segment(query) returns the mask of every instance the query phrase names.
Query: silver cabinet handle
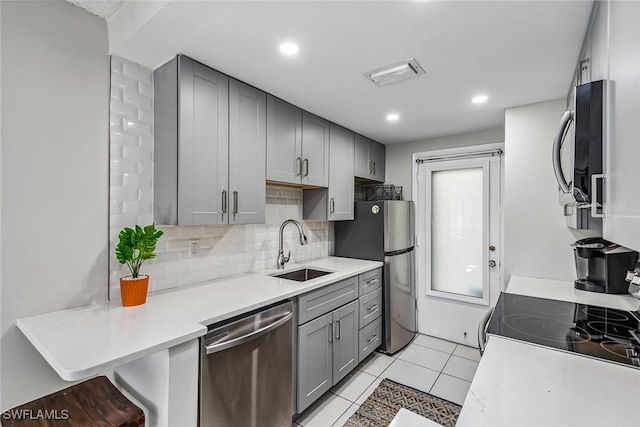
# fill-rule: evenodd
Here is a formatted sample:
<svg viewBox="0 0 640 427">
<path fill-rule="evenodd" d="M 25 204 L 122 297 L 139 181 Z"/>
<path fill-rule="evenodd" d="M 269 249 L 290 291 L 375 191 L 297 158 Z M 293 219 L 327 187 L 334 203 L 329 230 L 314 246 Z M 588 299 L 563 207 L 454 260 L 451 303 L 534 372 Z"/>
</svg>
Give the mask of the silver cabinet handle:
<svg viewBox="0 0 640 427">
<path fill-rule="evenodd" d="M 233 214 L 237 214 L 238 212 L 238 193 L 237 191 L 233 191 L 234 203 Z"/>
<path fill-rule="evenodd" d="M 334 198 L 331 198 L 330 201 L 330 214 L 333 214 L 335 211 L 335 202 Z"/>
<path fill-rule="evenodd" d="M 341 337 L 340 338 L 341 332 L 341 320 L 339 320 L 337 321 L 338 327 L 337 335 L 336 339 L 340 339 Z"/>
<path fill-rule="evenodd" d="M 329 324 L 329 342 L 331 343 L 333 342 L 334 332 L 334 324 L 335 323 L 331 322 Z"/>
<path fill-rule="evenodd" d="M 597 212 L 598 205 L 597 200 L 597 179 L 604 179 L 604 174 L 593 174 L 591 178 L 591 196 L 592 200 L 591 203 L 591 216 L 595 218 L 603 218 L 605 214 Z"/>
<path fill-rule="evenodd" d="M 296 160 L 296 176 L 301 176 L 302 172 L 302 158 L 300 157 L 299 156 Z"/>
<path fill-rule="evenodd" d="M 222 190 L 222 213 L 223 215 L 227 213 L 227 192 L 226 190 Z"/>
<path fill-rule="evenodd" d="M 373 162 L 372 160 L 373 170 L 372 175 L 375 175 L 376 173 L 376 164 L 375 159 Z"/>
<path fill-rule="evenodd" d="M 378 304 L 374 304 L 366 308 L 368 310 L 366 311 L 370 311 L 374 310 L 378 308 Z"/>
<path fill-rule="evenodd" d="M 304 172 L 302 176 L 303 178 L 308 176 L 309 172 L 309 162 L 307 158 L 305 158 L 302 163 Z"/>
<path fill-rule="evenodd" d="M 368 168 L 369 174 L 370 174 L 374 173 L 371 171 L 373 170 L 372 165 L 372 160 L 369 160 L 368 163 Z"/>
<path fill-rule="evenodd" d="M 379 335 L 375 334 L 369 338 L 366 339 L 367 342 L 371 342 L 377 340 Z"/>
<path fill-rule="evenodd" d="M 220 343 L 205 346 L 206 353 L 207 355 L 221 351 L 229 348 L 234 347 L 253 340 L 268 333 L 273 330 L 279 327 L 291 319 L 293 315 L 292 312 L 288 312 L 272 323 L 262 328 L 231 340 Z"/>
<path fill-rule="evenodd" d="M 378 278 L 376 277 L 366 280 L 366 284 L 373 284 L 378 282 Z"/>
<path fill-rule="evenodd" d="M 569 186 L 562 172 L 560 156 L 560 152 L 562 140 L 569 125 L 573 119 L 573 115 L 571 111 L 566 111 L 561 120 L 560 125 L 553 142 L 552 151 L 552 159 L 554 172 L 559 185 L 564 193 L 569 193 L 570 191 Z"/>
</svg>

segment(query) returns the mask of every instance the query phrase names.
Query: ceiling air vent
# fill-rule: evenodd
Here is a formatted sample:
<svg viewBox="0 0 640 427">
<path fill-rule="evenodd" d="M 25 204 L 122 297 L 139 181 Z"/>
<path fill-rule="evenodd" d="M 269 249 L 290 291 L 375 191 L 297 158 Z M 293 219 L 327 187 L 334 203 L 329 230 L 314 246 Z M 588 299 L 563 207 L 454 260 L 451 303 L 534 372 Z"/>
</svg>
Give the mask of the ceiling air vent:
<svg viewBox="0 0 640 427">
<path fill-rule="evenodd" d="M 415 59 L 411 58 L 410 60 L 397 63 L 365 73 L 364 76 L 378 86 L 383 86 L 413 77 L 425 73 L 425 72 Z"/>
</svg>

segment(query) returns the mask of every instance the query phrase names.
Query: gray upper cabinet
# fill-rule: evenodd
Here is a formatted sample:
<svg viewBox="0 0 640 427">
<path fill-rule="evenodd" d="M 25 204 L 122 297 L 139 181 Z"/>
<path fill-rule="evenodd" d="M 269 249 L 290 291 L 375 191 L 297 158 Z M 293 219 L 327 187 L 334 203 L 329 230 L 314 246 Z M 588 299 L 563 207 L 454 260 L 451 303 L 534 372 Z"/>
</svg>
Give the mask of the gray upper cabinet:
<svg viewBox="0 0 640 427">
<path fill-rule="evenodd" d="M 267 99 L 267 166 L 266 179 L 270 181 L 297 184 L 301 184 L 302 166 L 302 109 L 269 95 Z"/>
<path fill-rule="evenodd" d="M 303 111 L 295 106 L 269 95 L 267 102 L 267 168 L 266 175 L 268 181 L 322 187 L 328 186 L 329 126 L 326 120 Z"/>
<path fill-rule="evenodd" d="M 331 167 L 329 173 L 329 189 L 305 189 L 303 199 L 303 218 L 310 220 L 334 221 L 339 220 L 354 220 L 354 155 L 355 149 L 353 132 L 330 122 L 329 143 L 329 163 Z"/>
<path fill-rule="evenodd" d="M 356 133 L 355 138 L 355 177 L 380 182 L 385 182 L 385 146 Z"/>
<path fill-rule="evenodd" d="M 227 222 L 223 215 L 224 204 L 222 198 L 223 192 L 227 190 L 228 168 L 228 77 L 215 71 L 184 56 L 179 56 L 154 71 L 154 221 L 159 224 L 185 226 L 219 224 Z"/>
<path fill-rule="evenodd" d="M 187 57 L 180 55 L 154 71 L 154 220 L 157 224 L 187 226 L 264 222 L 265 190 L 264 160 L 266 147 L 266 94 L 235 81 L 230 85 L 228 77 Z"/>
<path fill-rule="evenodd" d="M 331 168 L 329 181 L 328 198 L 328 220 L 354 220 L 354 139 L 355 133 L 332 123 L 330 124 L 330 162 Z"/>
<path fill-rule="evenodd" d="M 229 224 L 263 223 L 265 219 L 265 190 L 266 122 L 266 94 L 262 91 L 230 78 L 229 91 L 229 187 Z"/>
<path fill-rule="evenodd" d="M 302 135 L 302 153 L 303 157 L 302 172 L 302 184 L 311 186 L 328 187 L 329 183 L 329 122 L 324 119 L 307 112 L 303 110 Z"/>
</svg>

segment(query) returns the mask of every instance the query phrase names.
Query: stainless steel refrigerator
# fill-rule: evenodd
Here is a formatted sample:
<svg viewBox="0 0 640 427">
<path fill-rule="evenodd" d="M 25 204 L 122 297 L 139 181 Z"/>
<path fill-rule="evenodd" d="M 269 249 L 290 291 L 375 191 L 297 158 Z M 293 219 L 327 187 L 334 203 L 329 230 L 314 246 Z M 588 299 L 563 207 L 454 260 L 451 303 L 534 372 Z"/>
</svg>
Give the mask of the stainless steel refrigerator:
<svg viewBox="0 0 640 427">
<path fill-rule="evenodd" d="M 339 256 L 384 262 L 383 303 L 384 303 L 382 352 L 393 354 L 408 344 L 416 334 L 416 293 L 414 264 L 415 260 L 414 243 L 414 206 L 412 201 L 390 201 L 355 202 L 355 219 L 351 221 L 339 221 L 334 223 L 335 231 L 335 255 Z"/>
</svg>

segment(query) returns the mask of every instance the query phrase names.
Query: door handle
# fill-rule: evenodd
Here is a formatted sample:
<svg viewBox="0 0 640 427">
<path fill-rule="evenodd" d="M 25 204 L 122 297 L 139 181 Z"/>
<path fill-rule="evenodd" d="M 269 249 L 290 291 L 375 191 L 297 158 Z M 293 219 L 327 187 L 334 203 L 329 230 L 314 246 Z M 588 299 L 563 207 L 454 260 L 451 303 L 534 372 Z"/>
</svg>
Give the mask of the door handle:
<svg viewBox="0 0 640 427">
<path fill-rule="evenodd" d="M 330 214 L 333 214 L 335 211 L 335 202 L 334 198 L 331 198 L 330 201 Z"/>
<path fill-rule="evenodd" d="M 301 176 L 302 172 L 302 158 L 300 157 L 299 156 L 296 160 L 296 176 Z"/>
<path fill-rule="evenodd" d="M 234 201 L 234 209 L 232 213 L 235 214 L 239 213 L 238 212 L 238 191 L 234 191 L 233 193 Z"/>
<path fill-rule="evenodd" d="M 378 336 L 379 335 L 375 334 L 373 335 L 369 338 L 366 339 L 367 342 L 369 342 L 377 340 Z"/>
<path fill-rule="evenodd" d="M 373 162 L 372 160 L 373 170 L 372 174 L 375 175 L 376 173 L 376 164 L 375 159 Z"/>
<path fill-rule="evenodd" d="M 378 308 L 378 304 L 374 304 L 366 308 L 368 310 L 366 311 L 370 311 L 374 310 Z"/>
<path fill-rule="evenodd" d="M 226 190 L 222 190 L 222 212 L 223 218 L 227 211 L 227 192 Z"/>
<path fill-rule="evenodd" d="M 341 331 L 341 320 L 339 320 L 337 321 L 338 327 L 337 335 L 336 339 L 340 339 Z"/>
<path fill-rule="evenodd" d="M 307 158 L 305 158 L 302 163 L 302 168 L 304 172 L 303 173 L 302 177 L 304 178 L 308 176 L 309 172 L 309 162 Z"/>
</svg>

